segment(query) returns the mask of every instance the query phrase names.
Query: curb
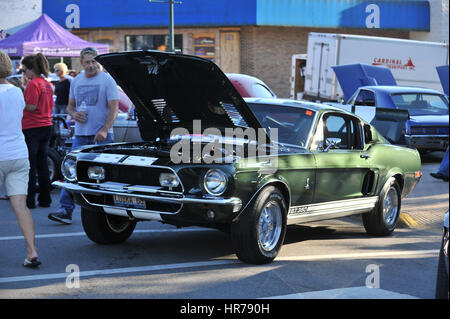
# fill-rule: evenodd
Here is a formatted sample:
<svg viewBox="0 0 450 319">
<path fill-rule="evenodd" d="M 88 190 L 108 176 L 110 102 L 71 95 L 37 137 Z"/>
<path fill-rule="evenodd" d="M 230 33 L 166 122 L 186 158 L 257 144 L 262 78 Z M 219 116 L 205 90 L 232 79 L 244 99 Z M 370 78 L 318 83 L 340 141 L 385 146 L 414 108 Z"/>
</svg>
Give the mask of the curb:
<svg viewBox="0 0 450 319">
<path fill-rule="evenodd" d="M 405 213 L 400 213 L 400 215 L 398 219 L 398 227 L 405 228 L 415 228 L 419 227 L 419 223 L 413 218 L 409 215 Z"/>
</svg>

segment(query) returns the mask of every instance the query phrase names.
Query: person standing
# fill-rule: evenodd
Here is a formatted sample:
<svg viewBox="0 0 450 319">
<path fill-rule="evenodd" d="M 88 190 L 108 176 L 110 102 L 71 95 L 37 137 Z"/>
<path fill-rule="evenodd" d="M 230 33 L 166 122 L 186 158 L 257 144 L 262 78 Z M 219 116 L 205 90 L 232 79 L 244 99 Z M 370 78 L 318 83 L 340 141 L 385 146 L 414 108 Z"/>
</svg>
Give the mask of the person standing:
<svg viewBox="0 0 450 319">
<path fill-rule="evenodd" d="M 50 207 L 51 202 L 49 172 L 47 160 L 48 154 L 48 145 L 51 134 L 52 126 L 52 111 L 54 106 L 52 85 L 44 78 L 48 77 L 49 71 L 48 60 L 40 53 L 27 56 L 22 60 L 22 68 L 24 71 L 24 75 L 29 81 L 26 86 L 24 93 L 26 105 L 22 122 L 22 128 L 28 148 L 30 165 L 27 202 L 28 208 L 35 208 L 36 186 L 36 173 L 38 178 L 40 192 L 38 198 L 39 206 L 44 207 Z"/>
<path fill-rule="evenodd" d="M 69 102 L 66 110 L 70 116 L 72 116 L 76 122 L 75 127 L 75 134 L 72 146 L 72 150 L 84 145 L 112 143 L 114 140 L 112 126 L 118 114 L 119 94 L 117 85 L 113 78 L 108 74 L 102 71 L 98 62 L 94 59 L 98 54 L 97 50 L 90 48 L 86 48 L 80 51 L 80 62 L 83 69 L 83 72 L 73 79 L 70 87 Z M 63 188 L 60 194 L 60 207 L 58 211 L 48 215 L 48 219 L 65 224 L 72 224 L 72 213 L 75 207 L 72 195 Z"/>
<path fill-rule="evenodd" d="M 66 107 L 68 104 L 69 93 L 70 87 L 70 80 L 66 76 L 68 73 L 68 69 L 66 63 L 58 63 L 54 65 L 54 71 L 60 80 L 55 83 L 55 90 L 54 92 L 57 98 L 55 102 L 54 113 L 57 114 L 66 114 Z"/>
<path fill-rule="evenodd" d="M 0 51 L 0 143 L 1 147 L 0 158 L 0 185 L 5 184 L 10 203 L 18 221 L 19 226 L 24 236 L 27 247 L 27 254 L 23 265 L 27 267 L 37 267 L 41 263 L 38 259 L 38 254 L 35 242 L 34 220 L 26 204 L 30 163 L 29 165 L 27 145 L 22 130 L 22 118 L 24 113 L 25 103 L 23 94 L 21 90 L 8 82 L 6 79 L 11 73 L 11 62 L 6 52 Z"/>
</svg>

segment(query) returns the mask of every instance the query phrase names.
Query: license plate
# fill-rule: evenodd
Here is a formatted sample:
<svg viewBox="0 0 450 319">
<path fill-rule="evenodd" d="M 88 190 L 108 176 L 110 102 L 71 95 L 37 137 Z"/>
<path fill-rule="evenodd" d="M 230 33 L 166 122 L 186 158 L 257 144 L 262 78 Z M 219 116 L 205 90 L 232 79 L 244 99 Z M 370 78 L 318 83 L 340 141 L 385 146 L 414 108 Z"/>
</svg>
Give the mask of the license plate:
<svg viewBox="0 0 450 319">
<path fill-rule="evenodd" d="M 146 205 L 145 200 L 142 199 L 137 197 L 133 197 L 121 195 L 114 195 L 114 200 L 115 206 L 118 206 L 128 208 L 132 208 L 145 209 Z"/>
</svg>

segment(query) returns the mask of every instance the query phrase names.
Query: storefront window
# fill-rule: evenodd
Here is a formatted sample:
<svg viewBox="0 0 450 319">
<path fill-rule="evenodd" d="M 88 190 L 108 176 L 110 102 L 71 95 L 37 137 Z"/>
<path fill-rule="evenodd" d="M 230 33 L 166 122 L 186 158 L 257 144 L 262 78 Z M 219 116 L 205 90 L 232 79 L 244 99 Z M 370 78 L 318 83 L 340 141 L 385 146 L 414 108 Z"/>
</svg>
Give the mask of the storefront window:
<svg viewBox="0 0 450 319">
<path fill-rule="evenodd" d="M 194 54 L 197 56 L 208 59 L 212 61 L 216 60 L 215 59 L 215 35 L 213 34 L 198 34 L 194 35 Z"/>
<path fill-rule="evenodd" d="M 132 50 L 155 50 L 166 51 L 169 45 L 169 39 L 168 35 L 125 35 L 125 51 Z M 182 52 L 183 36 L 181 35 L 175 35 L 174 41 L 175 43 L 175 50 Z"/>
</svg>

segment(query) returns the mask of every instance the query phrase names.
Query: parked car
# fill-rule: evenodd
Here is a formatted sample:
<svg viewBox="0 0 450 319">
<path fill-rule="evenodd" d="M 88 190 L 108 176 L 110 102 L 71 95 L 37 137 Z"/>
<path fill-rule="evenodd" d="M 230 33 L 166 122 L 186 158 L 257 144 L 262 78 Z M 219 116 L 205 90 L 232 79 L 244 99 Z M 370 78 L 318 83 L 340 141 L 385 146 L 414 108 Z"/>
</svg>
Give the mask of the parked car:
<svg viewBox="0 0 450 319">
<path fill-rule="evenodd" d="M 271 262 L 280 251 L 288 225 L 361 214 L 366 231 L 373 236 L 386 236 L 394 231 L 399 216 L 402 198 L 410 193 L 421 177 L 421 160 L 417 150 L 391 145 L 371 126 L 353 114 L 334 107 L 307 102 L 279 99 L 242 98 L 221 70 L 212 61 L 190 56 L 160 52 L 134 51 L 102 55 L 96 58 L 115 79 L 134 103 L 140 117 L 139 126 L 144 142 L 86 146 L 67 155 L 61 167 L 66 182 L 53 182 L 54 186 L 70 191 L 81 208 L 82 223 L 87 236 L 96 243 L 109 244 L 123 242 L 132 234 L 137 221 L 154 220 L 181 227 L 195 225 L 230 230 L 231 242 L 239 259 L 245 262 L 258 264 Z"/>
<path fill-rule="evenodd" d="M 449 212 L 447 211 L 444 218 L 443 228 L 443 232 L 440 250 L 438 264 L 437 276 L 436 283 L 436 299 L 449 299 L 449 253 Z"/>
<path fill-rule="evenodd" d="M 255 77 L 243 74 L 233 73 L 226 73 L 227 77 L 242 97 L 249 97 L 272 98 L 277 98 L 276 94 L 261 80 Z"/>
<path fill-rule="evenodd" d="M 403 134 L 398 137 L 392 138 L 392 142 L 405 143 L 410 147 L 423 151 L 445 151 L 448 145 L 449 133 L 449 103 L 447 97 L 443 94 L 437 91 L 430 89 L 394 86 L 365 86 L 358 89 L 352 97 L 347 102 L 352 108 L 356 106 L 368 106 L 380 108 L 390 108 L 398 110 L 404 110 L 408 112 L 409 117 L 404 117 L 402 128 Z M 392 121 L 386 120 L 383 128 L 379 127 L 380 131 L 392 132 Z M 389 132 L 385 135 L 389 138 Z"/>
<path fill-rule="evenodd" d="M 376 127 L 378 131 L 392 143 L 406 145 L 412 148 L 416 148 L 420 151 L 445 151 L 448 145 L 449 127 L 449 101 L 446 95 L 436 90 L 416 87 L 397 86 L 394 78 L 389 68 L 360 64 L 334 66 L 333 68 L 347 100 L 345 105 L 334 105 L 354 112 Z"/>
</svg>

